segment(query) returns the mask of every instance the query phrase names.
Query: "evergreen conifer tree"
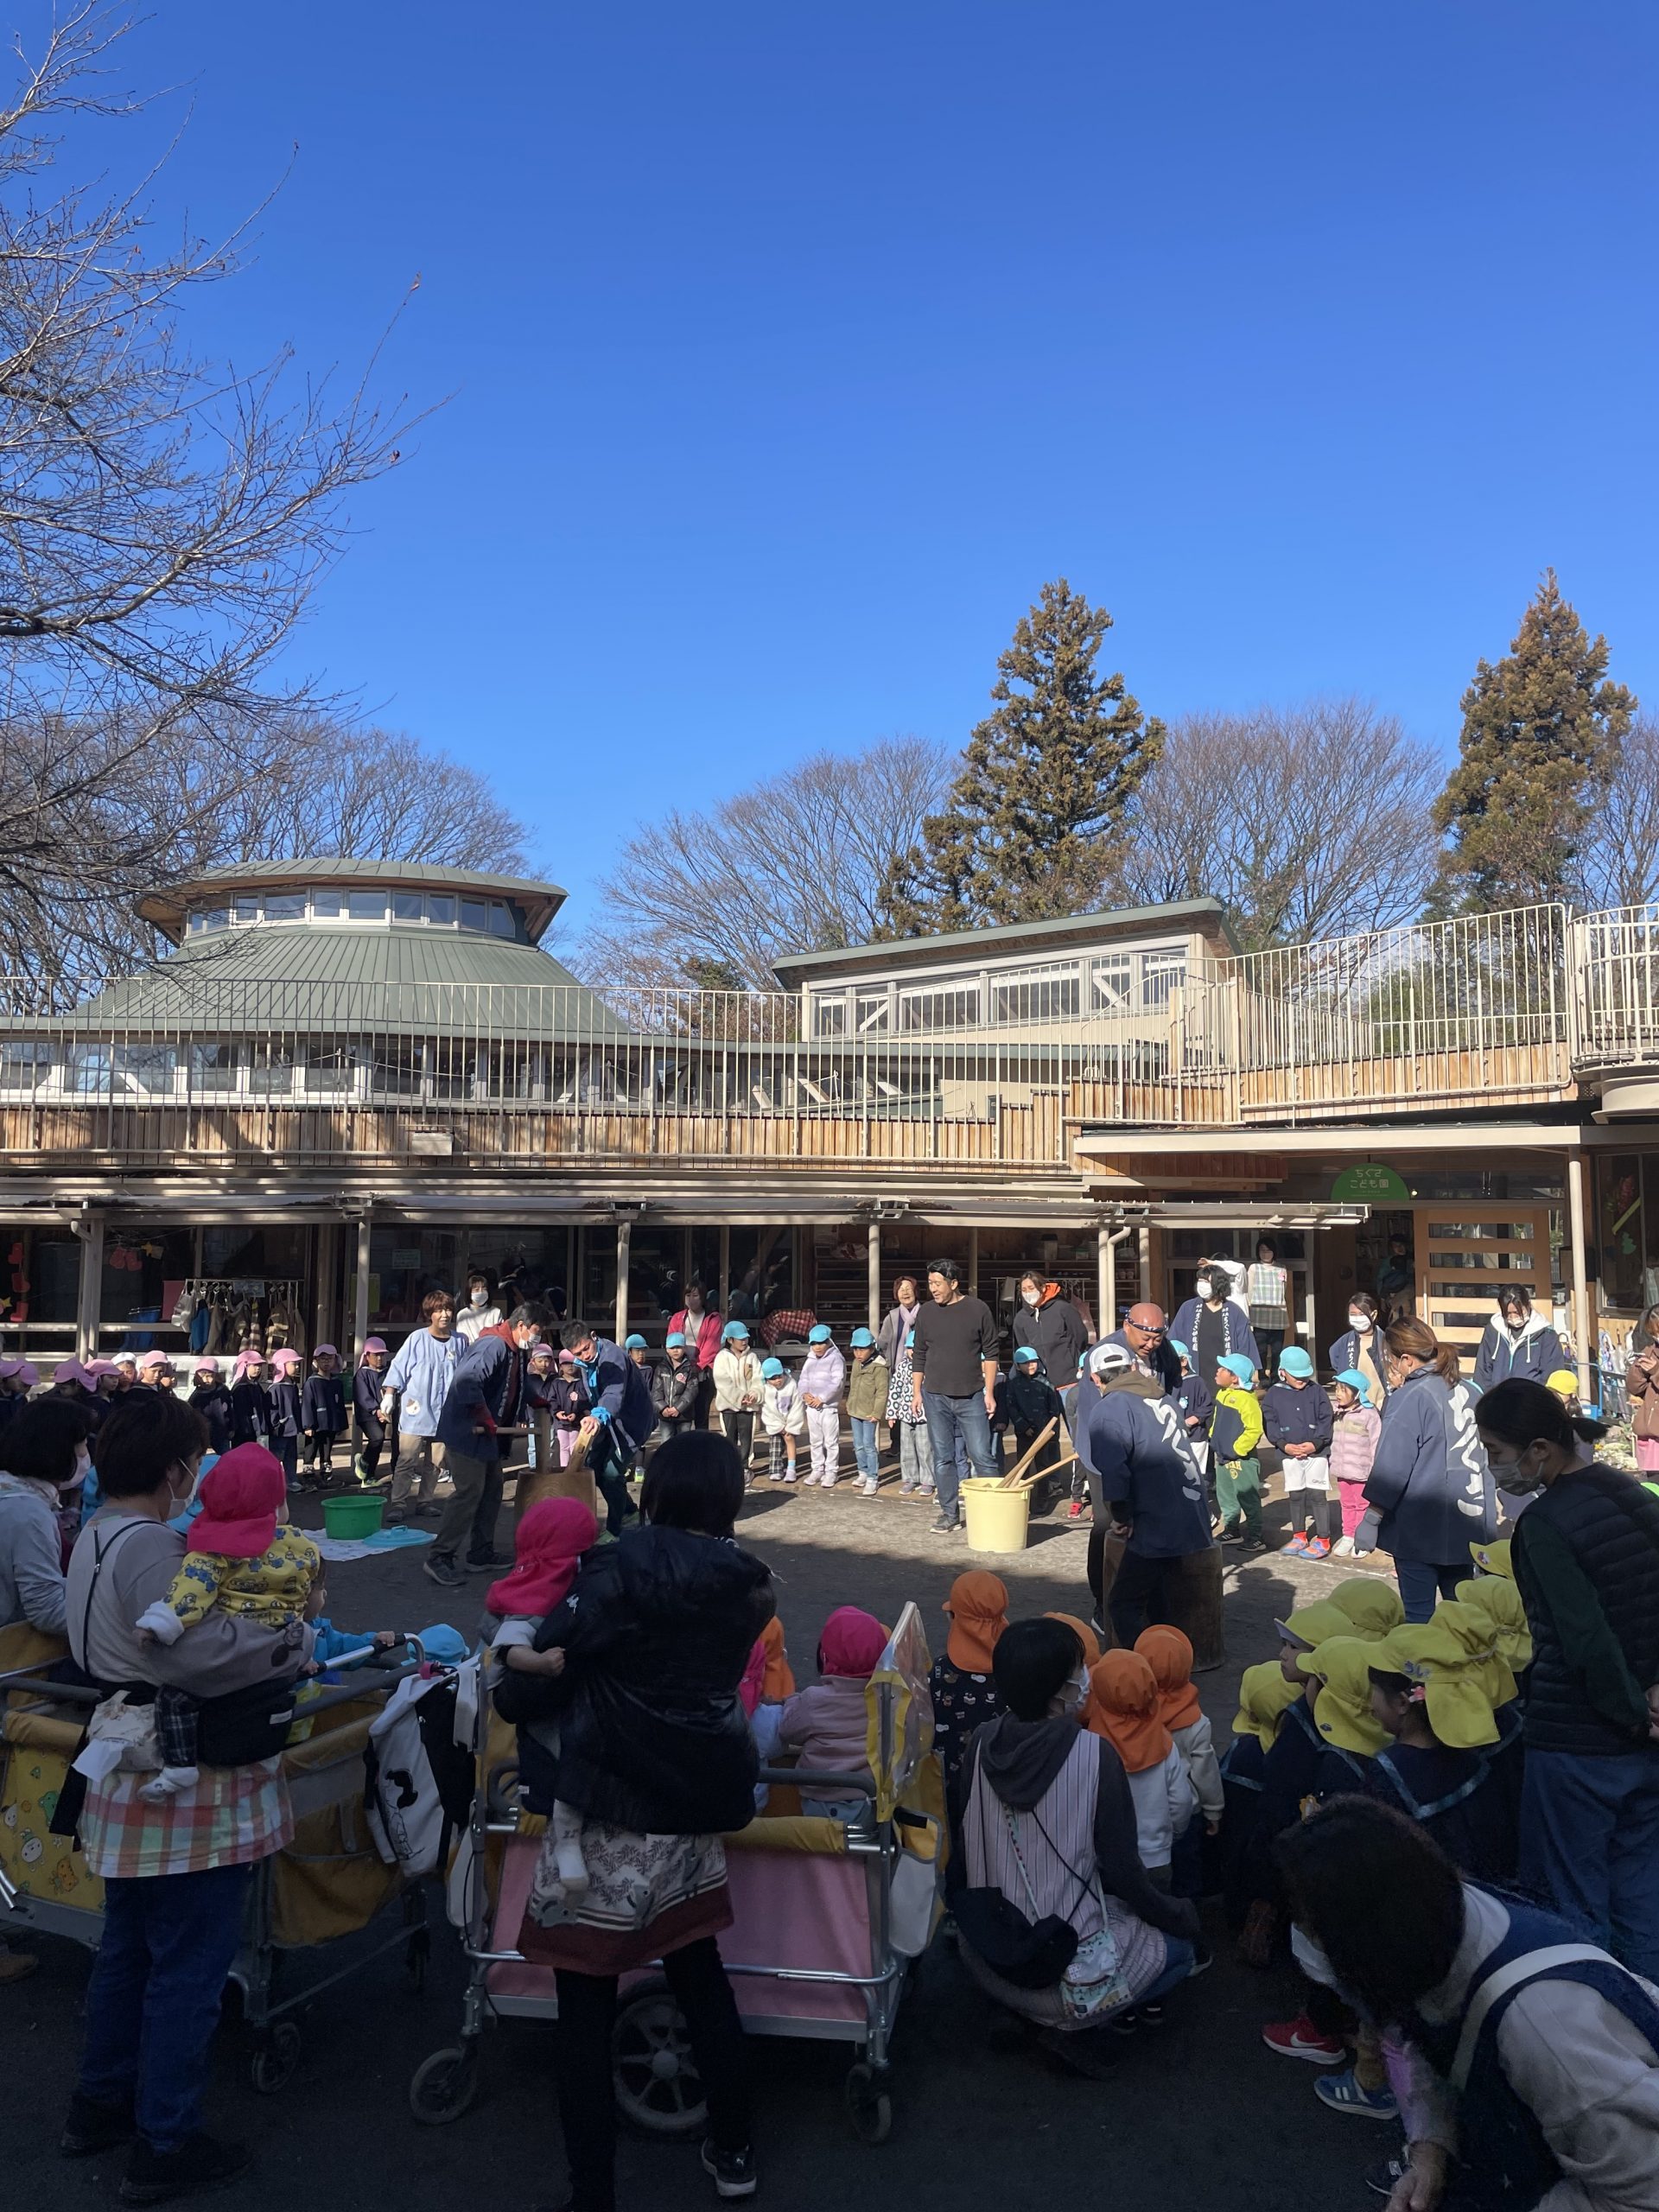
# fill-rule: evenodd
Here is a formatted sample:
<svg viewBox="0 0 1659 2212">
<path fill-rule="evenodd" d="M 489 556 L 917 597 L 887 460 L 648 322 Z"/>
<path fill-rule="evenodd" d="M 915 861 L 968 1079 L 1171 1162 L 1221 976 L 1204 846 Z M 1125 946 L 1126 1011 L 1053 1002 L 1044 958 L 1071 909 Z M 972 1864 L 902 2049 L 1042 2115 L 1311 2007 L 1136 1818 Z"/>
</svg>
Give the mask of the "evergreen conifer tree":
<svg viewBox="0 0 1659 2212">
<path fill-rule="evenodd" d="M 1552 569 L 1528 607 L 1509 654 L 1493 665 L 1482 659 L 1463 698 L 1459 760 L 1434 807 L 1434 825 L 1449 840 L 1429 901 L 1430 914 L 1471 912 L 1561 899 L 1570 889 L 1573 860 L 1592 808 L 1617 768 L 1622 741 L 1637 702 L 1627 688 L 1605 680 L 1610 650 L 1604 637 L 1589 638 L 1574 608 L 1563 597 Z"/>
<path fill-rule="evenodd" d="M 1144 716 L 1120 673 L 1100 676 L 1096 661 L 1112 619 L 1061 580 L 1046 584 L 999 658 L 992 713 L 975 728 L 944 810 L 924 820 L 921 839 L 888 870 L 887 936 L 1066 917 L 1097 902 L 1109 872 L 1111 836 L 1132 793 L 1162 750 L 1163 725 Z"/>
</svg>

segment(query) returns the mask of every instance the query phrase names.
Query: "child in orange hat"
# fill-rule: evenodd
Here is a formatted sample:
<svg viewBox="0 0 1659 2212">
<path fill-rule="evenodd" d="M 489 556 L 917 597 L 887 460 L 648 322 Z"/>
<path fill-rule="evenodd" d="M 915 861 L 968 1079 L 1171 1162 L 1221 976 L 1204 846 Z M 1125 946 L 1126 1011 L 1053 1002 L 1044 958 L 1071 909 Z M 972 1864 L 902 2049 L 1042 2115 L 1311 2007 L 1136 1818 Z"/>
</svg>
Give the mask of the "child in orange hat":
<svg viewBox="0 0 1659 2212">
<path fill-rule="evenodd" d="M 1001 1579 L 984 1570 L 972 1570 L 957 1577 L 942 1609 L 951 1620 L 944 1652 L 931 1669 L 929 1684 L 934 1718 L 934 1747 L 941 1761 L 948 1792 L 952 1789 L 970 1739 L 977 1728 L 1005 1710 L 991 1675 L 995 1647 L 1007 1626 L 1007 1592 Z"/>
<path fill-rule="evenodd" d="M 1150 1879 L 1160 1889 L 1169 1890 L 1174 1843 L 1191 1821 L 1197 1801 L 1182 1757 L 1160 1715 L 1159 1686 L 1150 1664 L 1139 1652 L 1119 1649 L 1108 1650 L 1090 1671 L 1088 1728 L 1113 1744 L 1123 1763 L 1135 1807 L 1139 1855 Z"/>
</svg>

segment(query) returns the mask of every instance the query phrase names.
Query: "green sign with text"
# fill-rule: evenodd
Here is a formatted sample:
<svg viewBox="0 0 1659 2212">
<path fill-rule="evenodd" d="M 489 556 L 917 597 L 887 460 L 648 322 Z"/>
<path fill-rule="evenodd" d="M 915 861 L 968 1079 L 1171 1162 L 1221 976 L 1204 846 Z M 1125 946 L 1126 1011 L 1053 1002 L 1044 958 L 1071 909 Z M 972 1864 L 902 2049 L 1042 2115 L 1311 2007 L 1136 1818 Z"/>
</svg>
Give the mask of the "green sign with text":
<svg viewBox="0 0 1659 2212">
<path fill-rule="evenodd" d="M 1340 1172 L 1332 1186 L 1332 1201 L 1387 1205 L 1410 1203 L 1410 1192 L 1397 1172 L 1384 1164 L 1363 1163 L 1351 1166 Z"/>
</svg>

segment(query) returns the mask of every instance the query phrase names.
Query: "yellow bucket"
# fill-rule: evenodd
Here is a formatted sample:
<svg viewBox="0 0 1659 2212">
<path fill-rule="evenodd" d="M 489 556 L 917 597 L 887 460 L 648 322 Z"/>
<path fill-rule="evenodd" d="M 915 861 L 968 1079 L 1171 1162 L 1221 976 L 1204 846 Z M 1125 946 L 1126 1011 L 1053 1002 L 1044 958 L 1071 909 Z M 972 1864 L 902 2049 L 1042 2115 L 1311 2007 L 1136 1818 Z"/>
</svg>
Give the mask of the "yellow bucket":
<svg viewBox="0 0 1659 2212">
<path fill-rule="evenodd" d="M 1004 1489 L 997 1480 L 971 1477 L 962 1483 L 961 1489 L 966 1509 L 967 1548 L 976 1552 L 1005 1554 L 1022 1551 L 1027 1545 L 1030 1494 L 1027 1488 Z"/>
</svg>

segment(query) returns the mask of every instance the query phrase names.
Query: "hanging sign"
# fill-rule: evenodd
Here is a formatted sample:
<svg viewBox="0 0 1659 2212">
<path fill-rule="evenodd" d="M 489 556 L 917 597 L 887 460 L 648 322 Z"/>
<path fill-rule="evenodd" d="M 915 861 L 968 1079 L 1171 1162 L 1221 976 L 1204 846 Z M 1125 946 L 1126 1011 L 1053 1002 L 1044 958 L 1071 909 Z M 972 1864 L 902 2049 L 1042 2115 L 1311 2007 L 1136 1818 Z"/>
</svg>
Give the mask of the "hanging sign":
<svg viewBox="0 0 1659 2212">
<path fill-rule="evenodd" d="M 1393 1168 L 1380 1163 L 1358 1163 L 1341 1170 L 1332 1186 L 1331 1198 L 1333 1202 L 1360 1203 L 1385 1205 L 1409 1204 L 1411 1194 L 1400 1175 Z"/>
</svg>

